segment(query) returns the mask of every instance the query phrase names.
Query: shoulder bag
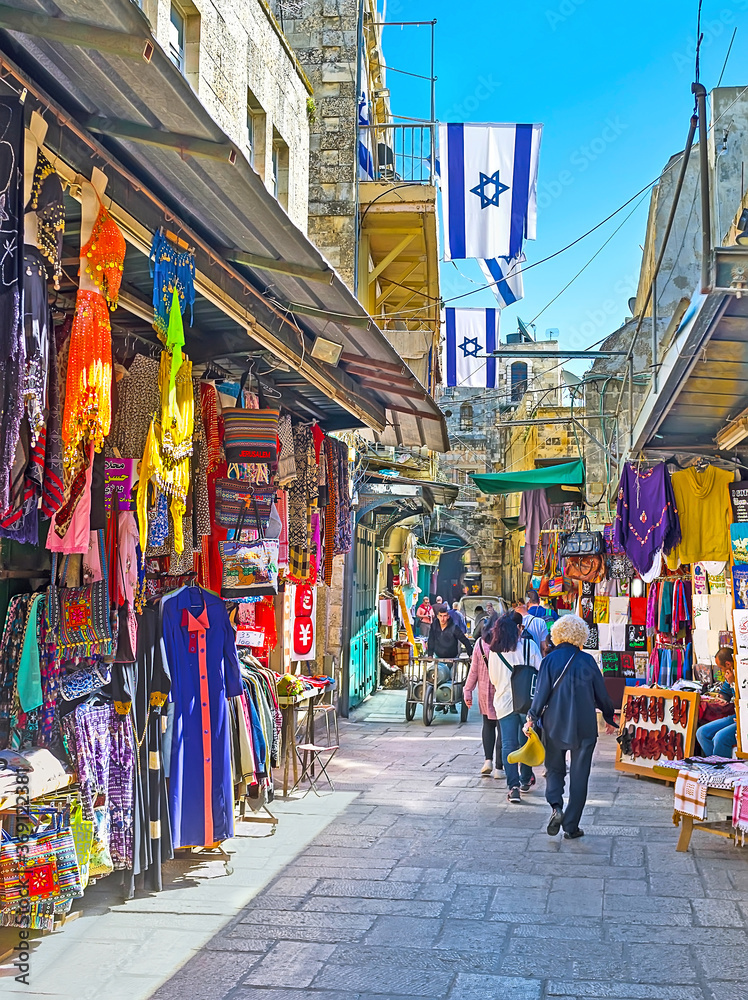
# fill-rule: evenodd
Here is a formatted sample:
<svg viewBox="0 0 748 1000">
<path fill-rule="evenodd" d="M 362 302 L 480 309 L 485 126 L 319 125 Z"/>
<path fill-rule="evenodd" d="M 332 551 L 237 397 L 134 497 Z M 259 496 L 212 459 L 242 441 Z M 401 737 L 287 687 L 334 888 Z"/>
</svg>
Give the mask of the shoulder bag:
<svg viewBox="0 0 748 1000">
<path fill-rule="evenodd" d="M 225 410 L 222 415 L 224 448 L 228 462 L 236 462 L 258 464 L 276 464 L 278 460 L 278 426 L 280 414 L 280 409 L 247 409 L 240 406 L 244 387 L 247 377 L 246 373 L 242 378 L 236 408 Z"/>
<path fill-rule="evenodd" d="M 529 646 L 530 640 L 522 637 L 523 649 L 523 663 L 512 666 L 501 653 L 497 654 L 510 671 L 513 706 L 514 713 L 525 714 L 529 711 L 536 690 L 538 671 L 529 661 Z"/>
</svg>

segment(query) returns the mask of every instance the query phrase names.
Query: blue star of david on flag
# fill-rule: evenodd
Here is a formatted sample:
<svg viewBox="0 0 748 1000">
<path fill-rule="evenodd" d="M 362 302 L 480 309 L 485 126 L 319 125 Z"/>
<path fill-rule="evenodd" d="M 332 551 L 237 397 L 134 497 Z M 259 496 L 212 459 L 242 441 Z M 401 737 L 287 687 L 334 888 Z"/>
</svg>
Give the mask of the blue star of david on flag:
<svg viewBox="0 0 748 1000">
<path fill-rule="evenodd" d="M 470 339 L 464 338 L 462 343 L 459 345 L 464 357 L 478 357 L 480 346 L 477 338 L 475 337 Z"/>
<path fill-rule="evenodd" d="M 499 180 L 499 170 L 497 170 L 489 176 L 480 171 L 480 183 L 475 187 L 470 189 L 472 193 L 476 194 L 481 199 L 481 210 L 491 206 L 499 207 L 499 196 L 510 188 Z M 494 185 L 494 194 L 490 197 L 486 194 L 486 190 L 490 185 Z"/>
</svg>

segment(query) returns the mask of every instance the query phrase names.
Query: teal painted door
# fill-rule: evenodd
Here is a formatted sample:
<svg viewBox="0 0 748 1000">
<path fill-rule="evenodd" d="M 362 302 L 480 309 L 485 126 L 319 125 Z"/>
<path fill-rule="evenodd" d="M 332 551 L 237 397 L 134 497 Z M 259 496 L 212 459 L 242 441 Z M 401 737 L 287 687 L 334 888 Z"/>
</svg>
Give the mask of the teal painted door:
<svg viewBox="0 0 748 1000">
<path fill-rule="evenodd" d="M 355 539 L 352 602 L 353 600 L 349 669 L 349 703 L 352 707 L 362 702 L 376 688 L 377 666 L 377 637 L 378 629 L 377 606 L 377 557 L 374 530 L 358 524 Z"/>
</svg>

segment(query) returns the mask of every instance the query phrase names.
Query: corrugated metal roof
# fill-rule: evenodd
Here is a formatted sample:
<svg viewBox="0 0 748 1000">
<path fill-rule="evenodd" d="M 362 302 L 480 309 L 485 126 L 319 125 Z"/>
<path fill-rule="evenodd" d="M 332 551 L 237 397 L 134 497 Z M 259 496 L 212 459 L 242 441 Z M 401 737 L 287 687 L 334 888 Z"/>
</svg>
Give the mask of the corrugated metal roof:
<svg viewBox="0 0 748 1000">
<path fill-rule="evenodd" d="M 342 343 L 345 351 L 381 371 L 403 363 L 371 319 L 365 329 L 367 314 L 341 279 L 284 212 L 238 149 L 233 164 L 227 157 L 232 144 L 201 103 L 191 87 L 153 38 L 148 21 L 133 0 L 58 0 L 53 6 L 44 0 L 25 0 L 14 5 L 15 15 L 39 14 L 49 18 L 5 34 L 5 49 L 78 123 L 90 123 L 90 117 L 123 122 L 216 144 L 215 151 L 226 155 L 226 160 L 187 155 L 177 147 L 146 144 L 112 133 L 101 136 L 101 144 L 201 239 L 226 260 L 235 250 L 330 273 L 330 284 L 292 275 L 232 265 L 236 273 L 245 275 L 252 285 L 283 312 L 293 305 L 324 311 L 321 317 L 298 314 L 298 325 L 313 337 L 320 336 Z M 444 418 L 431 398 L 404 397 L 395 384 L 366 390 L 350 377 L 360 395 L 377 401 L 388 410 L 383 441 L 446 450 L 449 444 Z M 110 33 L 89 31 L 91 48 L 63 41 L 62 21 L 88 24 L 93 29 L 108 29 Z M 150 62 L 138 57 L 138 45 L 154 44 Z M 43 37 L 56 27 L 58 38 Z M 413 376 L 413 389 L 421 388 Z M 6 28 L 11 20 L 0 21 Z"/>
</svg>

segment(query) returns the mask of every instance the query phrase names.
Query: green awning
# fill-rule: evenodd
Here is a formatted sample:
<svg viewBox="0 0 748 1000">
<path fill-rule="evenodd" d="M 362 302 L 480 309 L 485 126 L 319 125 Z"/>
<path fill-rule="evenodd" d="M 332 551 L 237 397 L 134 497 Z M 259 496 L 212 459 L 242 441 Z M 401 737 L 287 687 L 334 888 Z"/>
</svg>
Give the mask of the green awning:
<svg viewBox="0 0 748 1000">
<path fill-rule="evenodd" d="M 584 462 L 579 459 L 573 462 L 549 466 L 542 468 L 501 473 L 470 475 L 473 481 L 484 494 L 506 494 L 520 492 L 561 485 L 581 486 L 584 482 L 585 472 Z"/>
<path fill-rule="evenodd" d="M 501 519 L 504 525 L 508 531 L 514 531 L 520 528 L 519 520 L 519 516 L 508 516 L 506 517 L 502 517 Z"/>
</svg>

